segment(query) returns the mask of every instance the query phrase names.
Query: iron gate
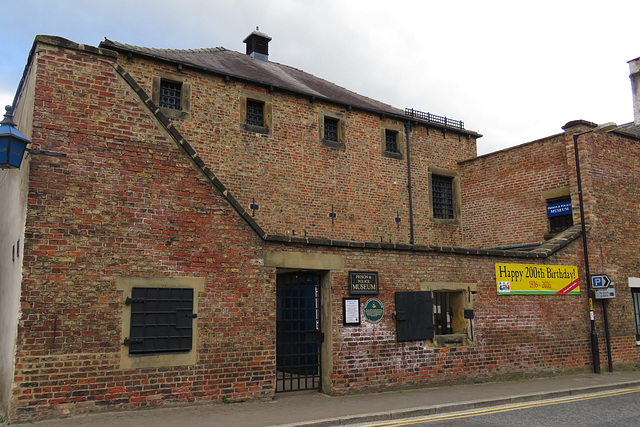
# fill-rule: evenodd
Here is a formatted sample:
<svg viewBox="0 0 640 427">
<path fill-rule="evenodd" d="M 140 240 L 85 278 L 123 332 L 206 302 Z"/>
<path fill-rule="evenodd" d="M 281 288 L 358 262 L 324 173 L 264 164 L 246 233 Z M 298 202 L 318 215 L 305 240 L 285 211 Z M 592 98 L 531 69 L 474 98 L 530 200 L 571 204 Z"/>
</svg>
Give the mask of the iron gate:
<svg viewBox="0 0 640 427">
<path fill-rule="evenodd" d="M 294 273 L 278 274 L 277 279 L 276 363 L 277 372 L 276 387 L 276 392 L 320 389 L 320 343 L 324 340 L 320 328 L 320 292 L 319 277 L 317 273 L 299 272 Z"/>
</svg>

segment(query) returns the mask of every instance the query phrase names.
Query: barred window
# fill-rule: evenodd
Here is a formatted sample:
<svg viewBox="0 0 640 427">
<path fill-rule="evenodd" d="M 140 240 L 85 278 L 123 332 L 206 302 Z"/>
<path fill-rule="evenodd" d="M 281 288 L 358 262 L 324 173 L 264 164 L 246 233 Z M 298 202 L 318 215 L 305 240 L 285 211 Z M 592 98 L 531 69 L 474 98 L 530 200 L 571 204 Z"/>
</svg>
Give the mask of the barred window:
<svg viewBox="0 0 640 427">
<path fill-rule="evenodd" d="M 557 233 L 561 232 L 565 230 L 573 225 L 573 220 L 572 214 L 571 212 L 561 215 L 549 216 L 549 229 L 550 233 Z M 572 202 L 570 196 L 565 196 L 551 199 L 547 199 L 547 206 L 562 203 Z"/>
<path fill-rule="evenodd" d="M 435 334 L 438 335 L 453 334 L 452 320 L 454 315 L 454 310 L 451 299 L 451 292 L 433 292 L 434 310 L 434 318 Z"/>
<path fill-rule="evenodd" d="M 454 214 L 453 183 L 453 178 L 444 176 L 432 175 L 432 192 L 433 214 L 433 218 L 444 219 L 454 219 Z"/>
<path fill-rule="evenodd" d="M 324 139 L 330 141 L 339 142 L 338 135 L 338 126 L 339 120 L 334 118 L 324 116 Z"/>
<path fill-rule="evenodd" d="M 264 126 L 264 102 L 247 99 L 246 114 L 246 124 L 256 126 Z"/>
<path fill-rule="evenodd" d="M 633 287 L 631 290 L 632 297 L 634 310 L 635 324 L 636 337 L 636 341 L 640 341 L 640 288 Z"/>
<path fill-rule="evenodd" d="M 398 132 L 386 129 L 385 132 L 385 151 L 393 153 L 399 153 L 399 151 L 397 141 Z"/>
<path fill-rule="evenodd" d="M 160 89 L 159 106 L 162 107 L 177 110 L 181 110 L 181 99 L 182 83 L 177 83 L 162 79 L 160 85 Z"/>
</svg>

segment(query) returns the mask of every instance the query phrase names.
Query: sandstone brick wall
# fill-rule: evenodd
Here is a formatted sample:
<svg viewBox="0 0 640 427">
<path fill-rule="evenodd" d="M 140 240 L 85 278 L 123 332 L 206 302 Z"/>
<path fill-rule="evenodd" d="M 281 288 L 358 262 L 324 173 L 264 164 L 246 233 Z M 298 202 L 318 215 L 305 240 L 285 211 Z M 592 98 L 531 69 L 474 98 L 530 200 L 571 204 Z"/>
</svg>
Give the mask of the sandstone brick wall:
<svg viewBox="0 0 640 427">
<path fill-rule="evenodd" d="M 173 122 L 246 210 L 254 200 L 261 207 L 255 214 L 256 220 L 268 233 L 348 240 L 405 243 L 409 242 L 409 206 L 407 184 L 406 144 L 401 146 L 403 159 L 385 157 L 382 153 L 382 128 L 393 125 L 404 142 L 404 123 L 354 109 L 350 110 L 297 95 L 276 90 L 271 93 L 265 88 L 233 80 L 225 81 L 223 76 L 202 73 L 184 68 L 179 74 L 191 83 L 191 111 L 188 119 Z M 415 124 L 410 136 L 416 244 L 460 245 L 460 225 L 436 224 L 429 220 L 429 194 L 427 173 L 429 166 L 455 170 L 457 161 L 474 157 L 476 153 L 475 139 Z M 273 127 L 271 136 L 242 130 L 240 120 L 240 97 L 252 95 L 268 97 L 272 103 Z M 344 150 L 323 145 L 319 139 L 319 118 L 324 110 L 346 115 L 346 142 Z M 130 60 L 121 58 L 120 63 L 147 93 L 151 94 L 153 73 L 176 73 L 174 66 L 134 57 Z M 333 208 L 337 216 L 333 224 L 329 215 Z M 396 216 L 402 218 L 399 227 L 395 220 Z"/>
</svg>

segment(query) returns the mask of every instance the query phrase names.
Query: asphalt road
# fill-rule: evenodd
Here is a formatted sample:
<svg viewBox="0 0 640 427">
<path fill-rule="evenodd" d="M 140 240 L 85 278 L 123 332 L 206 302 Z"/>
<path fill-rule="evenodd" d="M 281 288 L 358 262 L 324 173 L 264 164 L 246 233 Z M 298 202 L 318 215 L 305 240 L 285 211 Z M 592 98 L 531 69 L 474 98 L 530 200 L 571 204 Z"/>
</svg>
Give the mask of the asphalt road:
<svg viewBox="0 0 640 427">
<path fill-rule="evenodd" d="M 571 397 L 472 410 L 468 411 L 378 423 L 358 424 L 359 427 L 433 426 L 462 426 L 491 427 L 516 426 L 539 427 L 578 426 L 582 427 L 593 426 L 614 426 L 618 427 L 627 426 L 640 426 L 640 388 L 631 388 L 591 394 L 580 395 Z"/>
</svg>

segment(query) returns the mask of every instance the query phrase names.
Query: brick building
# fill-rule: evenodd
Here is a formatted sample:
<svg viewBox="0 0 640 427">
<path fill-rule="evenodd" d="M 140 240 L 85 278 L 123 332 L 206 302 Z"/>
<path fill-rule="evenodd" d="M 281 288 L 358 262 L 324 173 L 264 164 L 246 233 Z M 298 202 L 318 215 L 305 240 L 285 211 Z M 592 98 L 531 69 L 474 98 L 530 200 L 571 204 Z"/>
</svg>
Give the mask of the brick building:
<svg viewBox="0 0 640 427">
<path fill-rule="evenodd" d="M 105 40 L 97 48 L 50 36 L 37 36 L 14 102 L 15 122 L 35 149 L 66 154 L 66 158 L 29 154 L 20 170 L 0 170 L 1 211 L 0 404 L 9 421 L 41 419 L 93 411 L 271 398 L 275 393 L 303 389 L 342 394 L 455 381 L 483 381 L 503 377 L 592 370 L 588 295 L 584 274 L 572 134 L 593 129 L 592 122 L 569 122 L 561 134 L 476 158 L 476 132 L 466 130 L 462 122 L 412 110 L 400 110 L 352 92 L 294 68 L 268 61 L 268 36 L 256 31 L 247 37 L 247 54 L 222 49 L 180 50 L 150 49 Z M 637 363 L 633 291 L 639 280 L 637 206 L 638 124 L 628 124 L 607 135 L 586 134 L 579 137 L 592 273 L 607 273 L 616 283 L 617 298 L 608 304 L 613 360 L 618 367 Z M 496 272 L 516 265 L 538 271 L 535 266 L 581 277 L 562 296 L 546 292 L 500 294 Z M 547 205 L 563 206 L 562 219 L 547 215 Z M 597 333 L 604 338 L 600 303 L 596 303 Z"/>
</svg>

